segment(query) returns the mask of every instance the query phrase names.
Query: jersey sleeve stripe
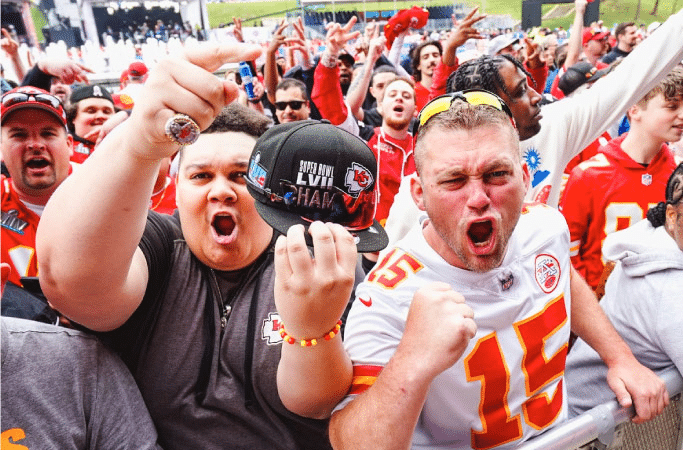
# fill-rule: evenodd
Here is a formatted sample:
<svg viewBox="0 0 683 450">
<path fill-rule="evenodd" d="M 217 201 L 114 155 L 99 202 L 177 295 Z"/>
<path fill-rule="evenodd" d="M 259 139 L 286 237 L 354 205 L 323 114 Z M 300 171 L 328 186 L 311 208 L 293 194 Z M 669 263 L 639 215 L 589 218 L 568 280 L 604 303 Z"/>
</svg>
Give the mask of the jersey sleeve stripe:
<svg viewBox="0 0 683 450">
<path fill-rule="evenodd" d="M 570 255 L 571 257 L 578 256 L 580 244 L 581 240 L 570 241 Z"/>
<path fill-rule="evenodd" d="M 383 369 L 383 366 L 369 366 L 366 365 L 362 366 L 354 366 L 353 372 L 352 385 L 349 391 L 348 395 L 356 395 L 366 391 L 369 387 L 373 385 L 382 369 Z"/>
<path fill-rule="evenodd" d="M 364 376 L 377 377 L 382 370 L 384 366 L 368 365 L 355 365 L 353 368 L 353 377 L 362 377 Z"/>
</svg>

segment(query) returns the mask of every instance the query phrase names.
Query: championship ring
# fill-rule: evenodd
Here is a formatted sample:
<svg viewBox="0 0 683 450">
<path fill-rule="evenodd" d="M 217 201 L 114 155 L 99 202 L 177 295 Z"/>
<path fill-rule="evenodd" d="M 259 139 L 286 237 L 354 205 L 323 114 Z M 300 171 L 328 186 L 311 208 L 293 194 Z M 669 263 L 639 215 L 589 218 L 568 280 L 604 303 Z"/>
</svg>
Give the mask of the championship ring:
<svg viewBox="0 0 683 450">
<path fill-rule="evenodd" d="M 165 132 L 170 140 L 180 145 L 189 145 L 195 142 L 198 138 L 200 134 L 200 129 L 197 123 L 190 117 L 184 114 L 175 114 L 165 123 Z"/>
</svg>

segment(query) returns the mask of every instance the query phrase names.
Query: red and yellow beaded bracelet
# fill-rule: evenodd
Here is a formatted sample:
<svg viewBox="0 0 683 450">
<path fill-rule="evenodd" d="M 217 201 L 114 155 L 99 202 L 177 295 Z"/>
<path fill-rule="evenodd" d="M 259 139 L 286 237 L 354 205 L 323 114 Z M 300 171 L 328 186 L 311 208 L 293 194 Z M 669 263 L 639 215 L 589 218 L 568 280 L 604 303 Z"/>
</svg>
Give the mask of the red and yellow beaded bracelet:
<svg viewBox="0 0 683 450">
<path fill-rule="evenodd" d="M 280 323 L 279 332 L 284 341 L 290 344 L 294 344 L 299 341 L 302 347 L 309 347 L 317 345 L 318 339 L 323 339 L 328 341 L 334 338 L 339 332 L 341 328 L 342 322 L 340 319 L 335 326 L 328 332 L 324 334 L 321 338 L 305 339 L 299 340 L 290 335 L 285 331 L 284 323 Z"/>
</svg>

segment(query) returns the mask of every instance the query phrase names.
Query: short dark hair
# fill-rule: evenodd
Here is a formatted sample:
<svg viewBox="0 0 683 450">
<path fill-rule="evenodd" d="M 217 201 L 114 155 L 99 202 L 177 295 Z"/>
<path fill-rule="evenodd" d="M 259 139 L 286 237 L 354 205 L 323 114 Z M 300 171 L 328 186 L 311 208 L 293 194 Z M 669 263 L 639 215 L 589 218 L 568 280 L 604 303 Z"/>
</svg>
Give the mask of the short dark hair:
<svg viewBox="0 0 683 450">
<path fill-rule="evenodd" d="M 308 101 L 307 87 L 303 82 L 295 78 L 291 78 L 283 78 L 280 82 L 276 87 L 275 91 L 283 90 L 287 90 L 293 87 L 298 88 L 302 93 L 303 98 Z"/>
<path fill-rule="evenodd" d="M 391 73 L 399 77 L 399 73 L 397 69 L 393 66 L 386 64 L 384 64 L 374 69 L 374 70 L 371 77 L 370 84 L 372 86 L 374 86 L 374 79 L 376 75 L 383 73 Z"/>
<path fill-rule="evenodd" d="M 624 22 L 617 25 L 614 32 L 615 36 L 617 37 L 626 33 L 626 29 L 631 26 L 635 26 L 635 22 Z"/>
<path fill-rule="evenodd" d="M 483 89 L 498 94 L 504 93 L 507 97 L 513 97 L 507 90 L 505 81 L 500 74 L 500 68 L 504 63 L 509 62 L 522 71 L 533 83 L 533 78 L 530 74 L 518 60 L 507 54 L 503 54 L 493 56 L 485 55 L 475 59 L 467 61 L 460 66 L 449 78 L 447 85 L 448 92 L 453 92 L 471 89 Z"/>
<path fill-rule="evenodd" d="M 264 115 L 237 103 L 233 102 L 224 108 L 214 120 L 213 123 L 205 130 L 201 134 L 206 134 L 228 132 L 243 132 L 257 139 L 272 125 L 272 121 Z"/>
<path fill-rule="evenodd" d="M 266 132 L 273 123 L 266 116 L 236 102 L 232 102 L 228 106 L 224 107 L 208 128 L 201 132 L 201 134 L 206 134 L 232 132 L 242 132 L 256 139 Z M 178 165 L 182 165 L 182 160 L 185 147 L 181 147 L 178 156 Z"/>
<path fill-rule="evenodd" d="M 438 48 L 440 56 L 443 54 L 443 49 L 441 43 L 438 41 L 425 41 L 414 48 L 411 52 L 411 67 L 413 72 L 413 76 L 416 81 L 419 82 L 421 81 L 421 73 L 417 70 L 420 62 L 420 56 L 422 49 L 428 46 L 432 45 Z"/>
</svg>

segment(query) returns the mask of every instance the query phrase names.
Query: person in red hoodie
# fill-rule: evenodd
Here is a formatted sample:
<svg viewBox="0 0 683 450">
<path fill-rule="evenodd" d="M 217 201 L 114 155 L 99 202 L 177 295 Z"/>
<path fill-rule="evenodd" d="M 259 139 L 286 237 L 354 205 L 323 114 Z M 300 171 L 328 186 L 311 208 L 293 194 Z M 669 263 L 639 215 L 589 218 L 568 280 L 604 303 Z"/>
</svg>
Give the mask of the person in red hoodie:
<svg viewBox="0 0 683 450">
<path fill-rule="evenodd" d="M 679 65 L 635 105 L 629 109 L 628 114 L 631 124 L 630 132 L 614 139 L 600 149 L 600 153 L 580 164 L 571 172 L 560 207 L 568 223 L 571 237 L 571 256 L 573 265 L 594 290 L 597 286 L 605 267 L 602 258 L 602 243 L 608 234 L 625 228 L 645 218 L 648 209 L 662 200 L 667 180 L 677 164 L 673 153 L 665 143 L 678 141 L 683 134 L 683 68 Z"/>
</svg>

